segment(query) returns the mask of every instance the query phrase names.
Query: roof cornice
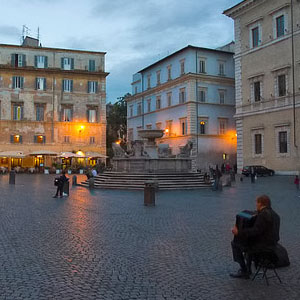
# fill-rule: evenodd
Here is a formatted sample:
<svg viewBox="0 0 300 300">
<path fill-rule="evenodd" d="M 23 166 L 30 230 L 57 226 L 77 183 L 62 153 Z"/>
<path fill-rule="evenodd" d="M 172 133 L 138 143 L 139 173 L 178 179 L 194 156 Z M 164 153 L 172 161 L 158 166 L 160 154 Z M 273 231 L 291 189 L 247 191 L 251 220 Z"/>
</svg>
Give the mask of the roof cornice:
<svg viewBox="0 0 300 300">
<path fill-rule="evenodd" d="M 234 19 L 241 14 L 247 9 L 250 8 L 259 2 L 266 1 L 264 0 L 244 0 L 236 5 L 224 11 L 223 14 Z"/>
</svg>

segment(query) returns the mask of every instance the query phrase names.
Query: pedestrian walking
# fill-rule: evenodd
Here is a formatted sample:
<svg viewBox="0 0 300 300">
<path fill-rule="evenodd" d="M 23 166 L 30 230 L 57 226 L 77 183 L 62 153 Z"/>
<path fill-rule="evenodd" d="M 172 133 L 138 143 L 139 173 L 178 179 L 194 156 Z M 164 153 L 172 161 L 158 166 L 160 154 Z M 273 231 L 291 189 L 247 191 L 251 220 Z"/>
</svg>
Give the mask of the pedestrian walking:
<svg viewBox="0 0 300 300">
<path fill-rule="evenodd" d="M 299 177 L 300 176 L 296 175 L 294 180 L 294 184 L 295 184 L 297 190 L 299 190 Z"/>
<path fill-rule="evenodd" d="M 65 174 L 65 169 L 64 171 L 63 169 L 62 174 L 59 178 L 55 178 L 54 184 L 57 186 L 57 190 L 55 196 L 54 194 L 53 198 L 57 198 L 59 194 L 62 199 L 63 195 L 63 188 L 66 181 L 67 183 L 68 179 Z"/>
</svg>

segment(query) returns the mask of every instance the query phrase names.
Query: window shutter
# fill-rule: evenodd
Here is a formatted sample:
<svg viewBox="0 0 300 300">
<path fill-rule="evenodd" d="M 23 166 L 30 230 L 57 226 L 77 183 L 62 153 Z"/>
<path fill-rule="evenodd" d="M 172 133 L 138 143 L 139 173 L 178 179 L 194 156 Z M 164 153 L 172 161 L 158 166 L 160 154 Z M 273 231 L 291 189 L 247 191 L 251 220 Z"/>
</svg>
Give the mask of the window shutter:
<svg viewBox="0 0 300 300">
<path fill-rule="evenodd" d="M 98 82 L 95 82 L 95 93 L 99 92 L 98 91 Z"/>
<path fill-rule="evenodd" d="M 43 79 L 44 83 L 44 91 L 47 89 L 46 84 L 46 78 Z"/>
<path fill-rule="evenodd" d="M 37 91 L 38 87 L 38 78 L 36 78 L 35 81 L 35 88 Z"/>
<path fill-rule="evenodd" d="M 11 54 L 11 64 L 14 68 L 16 66 L 15 63 L 16 54 Z"/>
<path fill-rule="evenodd" d="M 87 122 L 89 122 L 89 109 L 87 109 L 86 114 L 87 118 Z"/>
<path fill-rule="evenodd" d="M 19 139 L 19 143 L 22 143 L 22 136 L 20 135 Z"/>
<path fill-rule="evenodd" d="M 21 106 L 21 120 L 23 120 L 24 116 L 24 108 L 25 107 Z"/>
<path fill-rule="evenodd" d="M 37 61 L 38 57 L 36 56 L 34 56 L 34 65 L 36 69 L 37 67 Z"/>
<path fill-rule="evenodd" d="M 22 67 L 25 67 L 26 65 L 26 55 L 22 55 Z"/>
<path fill-rule="evenodd" d="M 12 78 L 13 83 L 12 81 L 12 88 L 15 89 L 16 87 L 16 78 L 14 75 Z"/>
<path fill-rule="evenodd" d="M 44 67 L 47 68 L 48 68 L 48 58 L 49 57 L 45 56 L 45 60 L 44 63 L 45 63 Z"/>
<path fill-rule="evenodd" d="M 24 77 L 20 77 L 20 88 L 22 88 L 23 90 L 24 86 Z"/>
<path fill-rule="evenodd" d="M 10 142 L 13 143 L 14 143 L 14 135 L 10 135 Z"/>
<path fill-rule="evenodd" d="M 43 142 L 45 145 L 46 141 L 46 136 L 43 136 Z"/>
<path fill-rule="evenodd" d="M 89 60 L 89 69 L 87 70 L 92 71 L 92 60 Z"/>
<path fill-rule="evenodd" d="M 71 70 L 74 70 L 74 58 L 71 58 Z"/>
<path fill-rule="evenodd" d="M 73 80 L 70 80 L 70 91 L 73 92 Z"/>
<path fill-rule="evenodd" d="M 34 135 L 34 143 L 37 143 L 37 137 L 38 136 Z"/>
<path fill-rule="evenodd" d="M 61 58 L 61 69 L 64 69 L 64 58 Z"/>
<path fill-rule="evenodd" d="M 71 108 L 71 119 L 68 121 L 73 121 L 73 108 Z"/>
<path fill-rule="evenodd" d="M 87 84 L 87 92 L 90 93 L 90 81 L 88 81 Z"/>
<path fill-rule="evenodd" d="M 65 80 L 63 78 L 62 83 L 62 91 L 65 91 Z"/>
</svg>

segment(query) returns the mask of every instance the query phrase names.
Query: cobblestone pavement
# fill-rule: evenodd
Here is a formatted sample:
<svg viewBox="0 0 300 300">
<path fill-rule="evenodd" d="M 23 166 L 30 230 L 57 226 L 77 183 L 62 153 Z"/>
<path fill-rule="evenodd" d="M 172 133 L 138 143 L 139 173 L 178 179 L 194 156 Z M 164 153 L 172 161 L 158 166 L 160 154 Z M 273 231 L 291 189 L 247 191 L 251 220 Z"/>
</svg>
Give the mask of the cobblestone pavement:
<svg viewBox="0 0 300 300">
<path fill-rule="evenodd" d="M 143 207 L 143 191 L 132 191 L 90 190 L 80 187 L 72 187 L 70 197 L 52 199 L 55 189 L 52 175 L 17 175 L 16 186 L 8 185 L 8 175 L 0 176 L 0 299 L 163 299 L 287 299 L 300 299 L 300 193 L 295 190 L 292 177 L 262 177 L 253 185 L 248 178 L 221 192 L 214 192 L 210 190 L 186 191 L 171 191 L 157 192 L 156 207 Z M 261 278 L 254 281 L 233 279 L 228 276 L 229 272 L 237 270 L 238 265 L 232 262 L 230 243 L 232 237 L 231 230 L 237 212 L 255 207 L 254 197 L 263 193 L 269 194 L 273 202 L 273 207 L 281 215 L 281 242 L 289 251 L 291 266 L 278 270 L 284 284 L 279 284 L 275 278 L 271 279 L 269 288 Z"/>
</svg>

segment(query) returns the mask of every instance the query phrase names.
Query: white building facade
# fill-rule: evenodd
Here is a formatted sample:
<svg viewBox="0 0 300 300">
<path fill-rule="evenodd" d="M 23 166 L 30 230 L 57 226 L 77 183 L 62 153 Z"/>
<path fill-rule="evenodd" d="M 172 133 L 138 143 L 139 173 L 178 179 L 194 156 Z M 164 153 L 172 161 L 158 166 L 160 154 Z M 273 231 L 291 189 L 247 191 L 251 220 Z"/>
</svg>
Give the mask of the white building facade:
<svg viewBox="0 0 300 300">
<path fill-rule="evenodd" d="M 177 155 L 182 147 L 189 141 L 193 142 L 192 156 L 194 160 L 194 168 L 206 169 L 210 165 L 220 164 L 227 161 L 235 165 L 236 157 L 236 138 L 235 123 L 233 116 L 235 111 L 234 72 L 233 52 L 195 47 L 189 45 L 147 67 L 133 75 L 132 91 L 133 96 L 127 100 L 127 119 L 128 141 L 139 140 L 138 131 L 142 129 L 161 129 L 165 130 L 164 136 L 157 143 L 169 144 L 173 154 Z"/>
</svg>

